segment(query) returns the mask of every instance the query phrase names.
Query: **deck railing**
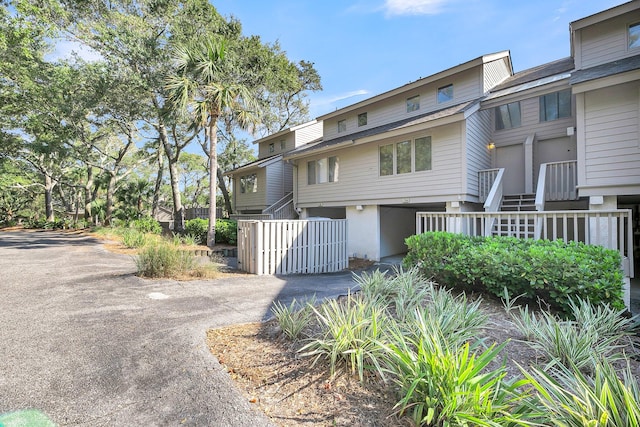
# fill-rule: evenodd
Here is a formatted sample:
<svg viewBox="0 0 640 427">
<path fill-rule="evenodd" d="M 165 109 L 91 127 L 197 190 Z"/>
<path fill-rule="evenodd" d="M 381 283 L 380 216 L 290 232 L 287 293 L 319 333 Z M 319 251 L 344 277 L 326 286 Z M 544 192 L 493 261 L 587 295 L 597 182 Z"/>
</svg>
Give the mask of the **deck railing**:
<svg viewBox="0 0 640 427">
<path fill-rule="evenodd" d="M 623 259 L 623 267 L 628 277 L 633 277 L 633 237 L 631 218 L 631 210 L 622 209 L 618 210 L 583 210 L 532 212 L 473 212 L 455 213 L 417 212 L 416 217 L 416 234 L 431 231 L 445 231 L 473 236 L 504 235 L 522 238 L 528 238 L 570 241 L 579 241 L 589 244 L 599 245 L 619 251 Z"/>
<path fill-rule="evenodd" d="M 489 169 L 483 170 L 478 171 L 478 190 L 479 200 L 481 203 L 485 203 L 495 181 L 500 170 L 502 170 L 498 168 L 493 169 Z"/>
<path fill-rule="evenodd" d="M 542 164 L 541 167 L 546 169 L 545 190 L 545 201 L 551 201 L 578 200 L 577 183 L 577 161 L 563 161 L 561 162 L 553 162 Z"/>
</svg>

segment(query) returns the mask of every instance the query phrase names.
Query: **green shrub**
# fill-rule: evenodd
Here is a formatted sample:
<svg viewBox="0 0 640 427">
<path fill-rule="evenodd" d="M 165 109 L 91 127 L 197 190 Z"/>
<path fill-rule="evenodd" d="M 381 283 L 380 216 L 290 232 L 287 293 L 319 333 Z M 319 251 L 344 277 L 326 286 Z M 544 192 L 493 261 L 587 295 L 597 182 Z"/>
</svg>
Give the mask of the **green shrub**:
<svg viewBox="0 0 640 427">
<path fill-rule="evenodd" d="M 530 301 L 543 300 L 553 309 L 566 315 L 570 315 L 570 298 L 588 299 L 593 304 L 609 303 L 615 310 L 624 308 L 622 297 L 622 281 L 621 260 L 618 252 L 598 246 L 572 242 L 523 239 L 501 236 L 481 238 L 438 232 L 412 236 L 405 240 L 410 251 L 404 262 L 406 266 L 416 265 L 426 276 L 435 278 L 439 283 L 449 286 L 462 286 L 468 289 L 487 291 L 497 296 L 502 296 L 506 287 L 511 295 L 521 295 Z"/>
<path fill-rule="evenodd" d="M 191 252 L 183 251 L 171 244 L 167 243 L 161 243 L 147 246 L 141 250 L 136 260 L 137 267 L 139 276 L 154 278 L 166 277 L 164 278 L 186 275 L 190 273 L 194 268 L 196 263 L 194 256 Z"/>
<path fill-rule="evenodd" d="M 233 245 L 237 244 L 237 223 L 235 220 L 223 219 L 216 219 L 216 243 L 227 243 Z M 192 236 L 196 240 L 198 244 L 206 244 L 208 231 L 208 220 L 199 218 L 196 218 L 185 222 L 185 234 Z"/>
<path fill-rule="evenodd" d="M 188 220 L 185 223 L 185 229 L 184 231 L 186 235 L 193 236 L 197 244 L 206 245 L 207 240 L 208 226 L 208 220 L 203 219 L 199 218 Z"/>
<path fill-rule="evenodd" d="M 131 227 L 142 233 L 162 234 L 162 228 L 159 222 L 153 218 L 148 216 L 132 221 L 130 224 Z"/>
</svg>

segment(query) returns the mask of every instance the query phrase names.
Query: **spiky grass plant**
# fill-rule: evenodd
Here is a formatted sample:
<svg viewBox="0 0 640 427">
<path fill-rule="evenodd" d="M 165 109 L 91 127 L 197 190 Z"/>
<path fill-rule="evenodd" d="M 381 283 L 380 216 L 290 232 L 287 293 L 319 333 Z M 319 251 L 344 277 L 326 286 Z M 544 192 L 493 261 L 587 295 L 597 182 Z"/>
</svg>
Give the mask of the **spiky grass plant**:
<svg viewBox="0 0 640 427">
<path fill-rule="evenodd" d="M 306 327 L 308 326 L 312 319 L 313 313 L 313 307 L 315 304 L 315 295 L 313 298 L 301 307 L 297 300 L 294 298 L 289 305 L 282 304 L 280 301 L 276 301 L 272 306 L 271 311 L 275 317 L 284 335 L 293 341 L 299 338 Z"/>
<path fill-rule="evenodd" d="M 183 251 L 168 243 L 159 243 L 144 247 L 138 255 L 136 262 L 139 276 L 155 278 L 164 277 L 173 277 L 188 276 L 192 271 L 196 270 L 196 262 L 193 254 L 189 252 Z"/>
<path fill-rule="evenodd" d="M 628 363 L 619 378 L 614 367 L 605 360 L 599 360 L 595 365 L 593 376 L 587 376 L 576 367 L 569 368 L 560 365 L 550 373 L 534 367 L 528 372 L 521 368 L 523 374 L 537 393 L 532 398 L 528 398 L 532 414 L 538 415 L 530 417 L 530 425 L 550 425 L 568 427 L 640 427 L 640 392 L 637 379 L 633 374 Z"/>
<path fill-rule="evenodd" d="M 620 351 L 621 347 L 620 340 L 627 334 L 626 327 L 630 324 L 631 320 L 622 318 L 617 311 L 605 306 L 597 308 L 582 300 L 571 304 L 572 314 L 576 321 L 564 320 L 546 311 L 540 311 L 538 315 L 529 311 L 527 307 L 517 307 L 517 311 L 511 310 L 512 321 L 524 336 L 528 345 L 533 349 L 541 353 L 548 361 L 546 369 L 558 365 L 591 371 L 597 358 L 604 357 L 610 362 L 623 359 L 624 355 Z"/>
<path fill-rule="evenodd" d="M 329 361 L 330 373 L 333 377 L 341 366 L 346 366 L 352 374 L 357 373 L 360 381 L 364 381 L 365 371 L 372 371 L 381 372 L 379 361 L 382 351 L 380 344 L 384 339 L 385 330 L 391 322 L 382 306 L 368 301 L 366 299 L 349 294 L 345 301 L 330 300 L 324 303 L 318 308 L 313 308 L 322 329 L 321 337 L 313 339 L 300 350 L 303 356 L 315 356 L 314 364 L 320 359 Z"/>
<path fill-rule="evenodd" d="M 425 307 L 416 309 L 405 319 L 404 326 L 406 333 L 415 338 L 428 335 L 439 334 L 447 337 L 447 341 L 452 348 L 456 348 L 468 341 L 476 341 L 482 329 L 487 323 L 488 315 L 481 310 L 481 299 L 470 302 L 464 293 L 454 297 L 450 290 L 443 288 L 438 288 L 431 284 L 428 291 L 429 297 Z"/>
<path fill-rule="evenodd" d="M 503 366 L 493 370 L 487 370 L 488 365 L 496 359 L 506 343 L 497 346 L 493 345 L 480 353 L 472 352 L 470 343 L 465 343 L 458 347 L 451 345 L 451 340 L 435 327 L 429 333 L 411 337 L 405 334 L 401 327 L 391 330 L 390 344 L 385 344 L 384 370 L 399 388 L 401 399 L 397 402 L 396 407 L 400 415 L 409 415 L 418 426 L 497 426 L 510 425 L 515 420 L 521 417 L 524 409 L 518 401 L 526 396 L 525 392 L 520 393 L 516 392 L 524 383 L 520 382 L 512 383 L 505 381 L 506 371 Z"/>
<path fill-rule="evenodd" d="M 129 248 L 140 248 L 146 245 L 148 241 L 146 234 L 139 231 L 135 229 L 129 228 L 128 229 L 124 229 L 121 236 L 123 245 Z"/>
</svg>

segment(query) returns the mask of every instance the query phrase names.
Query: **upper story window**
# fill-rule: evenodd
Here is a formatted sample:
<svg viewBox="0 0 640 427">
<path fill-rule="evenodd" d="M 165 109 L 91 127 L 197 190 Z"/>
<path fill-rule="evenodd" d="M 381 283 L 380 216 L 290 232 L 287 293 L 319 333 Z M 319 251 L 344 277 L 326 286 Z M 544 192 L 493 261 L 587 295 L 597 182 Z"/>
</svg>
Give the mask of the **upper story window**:
<svg viewBox="0 0 640 427">
<path fill-rule="evenodd" d="M 367 112 L 363 112 L 365 113 L 358 114 L 358 127 L 367 125 Z"/>
<path fill-rule="evenodd" d="M 420 97 L 421 96 L 417 95 L 406 99 L 406 111 L 409 112 L 419 110 L 420 106 Z"/>
<path fill-rule="evenodd" d="M 273 153 L 275 151 L 275 147 L 274 143 L 270 143 L 268 147 L 269 153 Z"/>
<path fill-rule="evenodd" d="M 495 129 L 498 130 L 515 128 L 521 126 L 521 115 L 520 102 L 515 102 L 495 107 Z"/>
<path fill-rule="evenodd" d="M 286 148 L 286 141 L 284 140 L 280 140 L 280 149 L 283 150 Z"/>
<path fill-rule="evenodd" d="M 640 23 L 636 23 L 631 25 L 628 27 L 628 48 L 631 49 L 635 48 L 640 47 Z"/>
<path fill-rule="evenodd" d="M 431 170 L 431 137 L 422 137 L 411 140 L 407 140 L 392 144 L 383 145 L 379 147 L 379 170 L 380 176 L 398 175 L 407 173 Z"/>
<path fill-rule="evenodd" d="M 539 100 L 540 118 L 540 122 L 556 120 L 562 118 L 566 118 L 571 116 L 571 90 L 569 89 L 540 96 Z"/>
<path fill-rule="evenodd" d="M 255 174 L 245 175 L 247 176 L 241 176 L 240 183 L 240 193 L 252 193 L 257 192 L 257 174 L 253 173 Z"/>
<path fill-rule="evenodd" d="M 339 173 L 339 161 L 337 156 L 329 157 L 307 162 L 308 181 L 308 185 L 311 185 L 329 182 L 337 182 Z"/>
<path fill-rule="evenodd" d="M 437 102 L 440 103 L 444 103 L 453 100 L 454 95 L 454 91 L 453 84 L 451 84 L 437 89 Z"/>
<path fill-rule="evenodd" d="M 344 118 L 343 120 L 339 120 L 337 124 L 337 129 L 339 133 L 342 132 L 346 131 L 346 121 Z"/>
</svg>

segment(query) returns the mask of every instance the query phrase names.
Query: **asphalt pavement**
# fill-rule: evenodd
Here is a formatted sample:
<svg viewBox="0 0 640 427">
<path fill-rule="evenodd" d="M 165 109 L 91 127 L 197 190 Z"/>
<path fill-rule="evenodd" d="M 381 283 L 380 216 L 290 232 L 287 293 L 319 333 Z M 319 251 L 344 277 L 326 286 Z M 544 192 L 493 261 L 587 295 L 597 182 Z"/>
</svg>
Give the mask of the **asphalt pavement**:
<svg viewBox="0 0 640 427">
<path fill-rule="evenodd" d="M 40 410 L 59 426 L 270 426 L 270 420 L 243 397 L 205 344 L 206 331 L 211 328 L 264 320 L 270 317 L 270 308 L 275 299 L 287 303 L 294 298 L 300 300 L 316 295 L 319 300 L 346 294 L 354 285 L 351 272 L 321 275 L 271 276 L 235 275 L 230 278 L 184 282 L 142 279 L 135 276 L 135 263 L 133 257 L 108 252 L 100 241 L 84 235 L 68 233 L 14 231 L 0 233 L 0 414 L 29 408 Z"/>
</svg>

